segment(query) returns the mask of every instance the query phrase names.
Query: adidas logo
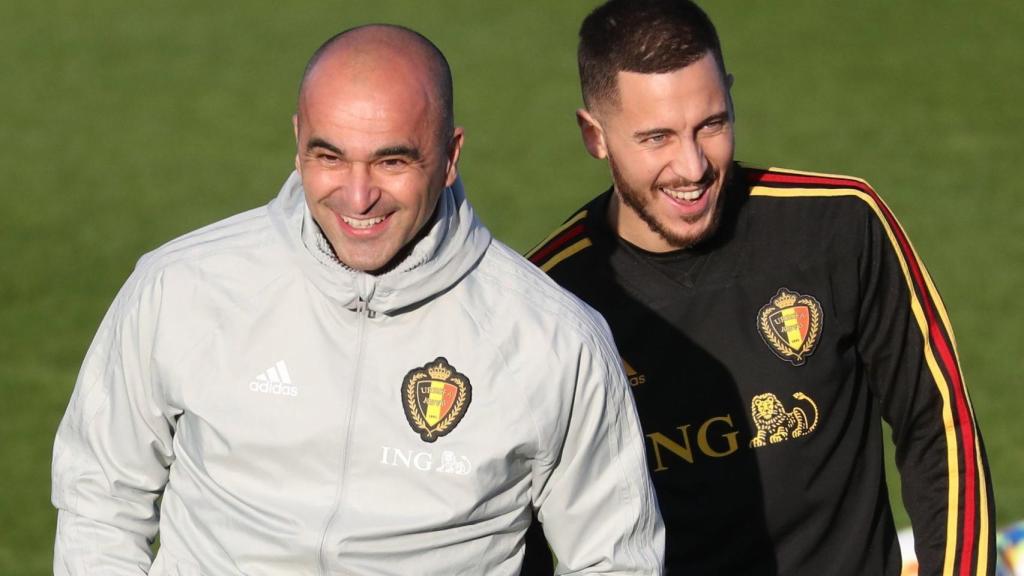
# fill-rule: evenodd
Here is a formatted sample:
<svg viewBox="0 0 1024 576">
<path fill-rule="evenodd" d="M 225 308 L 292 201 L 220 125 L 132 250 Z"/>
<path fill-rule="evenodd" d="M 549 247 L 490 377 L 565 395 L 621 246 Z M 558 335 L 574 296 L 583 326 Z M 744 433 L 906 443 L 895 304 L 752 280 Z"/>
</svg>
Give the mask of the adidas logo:
<svg viewBox="0 0 1024 576">
<path fill-rule="evenodd" d="M 284 361 L 278 361 L 276 364 L 254 378 L 249 384 L 249 389 L 254 392 L 276 395 L 280 396 L 297 397 L 299 394 L 298 388 L 293 386 L 286 366 Z"/>
<path fill-rule="evenodd" d="M 646 381 L 646 374 L 640 373 L 623 358 L 622 361 L 630 386 L 635 387 L 645 383 Z"/>
</svg>

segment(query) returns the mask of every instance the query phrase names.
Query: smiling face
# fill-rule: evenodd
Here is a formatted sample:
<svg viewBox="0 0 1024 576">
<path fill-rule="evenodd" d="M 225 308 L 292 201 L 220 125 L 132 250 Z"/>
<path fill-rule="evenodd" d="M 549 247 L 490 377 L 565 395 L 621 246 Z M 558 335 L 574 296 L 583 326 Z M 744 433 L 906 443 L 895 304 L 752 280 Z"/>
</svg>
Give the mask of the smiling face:
<svg viewBox="0 0 1024 576">
<path fill-rule="evenodd" d="M 692 246 L 714 233 L 722 210 L 723 188 L 728 178 L 734 150 L 733 118 L 729 93 L 730 78 L 726 77 L 712 54 L 707 54 L 691 64 L 672 72 L 646 74 L 622 71 L 617 74 L 617 102 L 604 103 L 592 112 L 578 110 L 578 119 L 588 151 L 597 158 L 608 158 L 616 191 L 608 215 L 612 225 L 621 237 L 633 244 L 651 252 L 664 252 Z"/>
<path fill-rule="evenodd" d="M 457 128 L 450 139 L 442 128 L 443 114 L 431 75 L 432 66 L 413 49 L 403 51 L 401 43 L 387 42 L 354 48 L 343 46 L 327 51 L 308 75 L 304 83 L 294 124 L 297 145 L 296 168 L 300 172 L 309 210 L 330 243 L 338 259 L 351 268 L 375 274 L 385 272 L 404 257 L 431 218 L 442 190 L 456 180 L 456 165 L 462 141 L 462 130 Z"/>
</svg>

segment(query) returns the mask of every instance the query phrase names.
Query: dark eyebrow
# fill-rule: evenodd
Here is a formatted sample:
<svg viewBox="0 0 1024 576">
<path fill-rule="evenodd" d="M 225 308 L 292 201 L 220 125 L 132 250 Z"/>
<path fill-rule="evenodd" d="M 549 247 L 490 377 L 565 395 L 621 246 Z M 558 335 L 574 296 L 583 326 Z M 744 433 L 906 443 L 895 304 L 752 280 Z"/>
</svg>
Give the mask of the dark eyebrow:
<svg viewBox="0 0 1024 576">
<path fill-rule="evenodd" d="M 338 147 L 322 139 L 323 138 L 314 137 L 307 142 L 306 148 L 307 152 L 317 148 L 323 148 L 341 157 L 345 157 L 344 151 Z"/>
<path fill-rule="evenodd" d="M 702 125 L 705 125 L 713 122 L 722 121 L 729 121 L 729 115 L 728 111 L 724 111 L 717 114 L 712 115 L 705 119 Z"/>
<path fill-rule="evenodd" d="M 642 140 L 652 136 L 673 134 L 674 130 L 667 128 L 654 128 L 646 130 L 633 132 L 633 137 L 637 140 Z M 710 115 L 701 122 L 700 127 L 714 122 L 723 121 L 729 121 L 729 115 L 728 111 L 722 111 L 722 112 Z"/>
<path fill-rule="evenodd" d="M 416 148 L 403 145 L 395 145 L 393 146 L 387 146 L 376 150 L 373 155 L 374 159 L 393 156 L 405 157 L 411 160 L 417 161 L 421 159 L 421 152 Z M 345 154 L 342 149 L 319 137 L 313 137 L 307 143 L 306 150 L 309 151 L 319 148 L 325 149 L 333 153 L 342 158 L 345 158 Z"/>
<path fill-rule="evenodd" d="M 633 132 L 633 137 L 638 140 L 641 140 L 652 136 L 670 134 L 674 132 L 673 130 L 666 128 L 654 128 L 646 130 L 639 131 Z"/>
<path fill-rule="evenodd" d="M 374 152 L 374 158 L 378 158 L 394 156 L 404 157 L 414 161 L 422 159 L 419 149 L 413 147 L 402 145 L 396 145 L 394 146 L 389 146 L 379 149 Z"/>
</svg>

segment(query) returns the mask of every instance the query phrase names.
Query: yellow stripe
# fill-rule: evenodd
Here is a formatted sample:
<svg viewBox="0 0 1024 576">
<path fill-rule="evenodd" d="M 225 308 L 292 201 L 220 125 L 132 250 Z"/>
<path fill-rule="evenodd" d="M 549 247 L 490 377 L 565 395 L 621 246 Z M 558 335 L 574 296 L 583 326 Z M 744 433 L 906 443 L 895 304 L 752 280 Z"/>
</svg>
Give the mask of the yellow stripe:
<svg viewBox="0 0 1024 576">
<path fill-rule="evenodd" d="M 783 321 L 783 326 L 788 343 L 792 349 L 798 352 L 802 345 L 802 340 L 799 328 L 797 315 L 795 310 L 791 309 L 786 309 L 781 312 Z"/>
<path fill-rule="evenodd" d="M 430 385 L 427 403 L 427 410 L 425 414 L 425 419 L 430 426 L 435 425 L 440 419 L 440 413 L 443 402 L 445 387 L 445 383 L 441 381 L 431 380 Z"/>
<path fill-rule="evenodd" d="M 987 491 L 988 480 L 984 471 L 984 467 L 978 429 L 974 427 L 976 465 L 978 472 L 978 493 L 979 497 L 978 512 L 979 533 L 977 543 L 978 553 L 977 574 L 987 574 L 989 562 L 988 554 L 989 524 L 989 505 Z M 956 340 L 947 311 L 927 269 L 919 262 L 927 284 L 946 331 L 953 346 L 954 353 L 959 356 Z M 973 405 L 969 395 L 962 371 L 960 371 L 961 382 L 964 382 L 963 391 L 973 422 L 974 414 Z"/>
<path fill-rule="evenodd" d="M 947 497 L 947 535 L 943 576 L 952 576 L 955 568 L 955 554 L 957 538 L 958 509 L 957 500 L 959 491 L 958 458 L 956 448 L 956 437 L 955 433 L 948 388 L 935 359 L 929 340 L 925 336 L 925 354 L 926 362 L 936 382 L 943 404 L 943 418 L 947 447 L 947 458 L 949 490 Z M 913 296 L 912 308 L 920 326 L 926 323 L 924 315 L 917 297 Z"/>
<path fill-rule="evenodd" d="M 976 429 L 975 434 L 975 451 L 979 473 L 979 517 L 980 527 L 978 543 L 978 555 L 977 574 L 984 575 L 988 573 L 988 528 L 989 523 L 988 514 L 987 487 L 987 482 L 982 464 L 981 450 L 978 433 Z"/>
<path fill-rule="evenodd" d="M 962 391 L 970 413 L 975 441 L 975 464 L 978 471 L 978 494 L 979 498 L 978 513 L 979 532 L 976 544 L 978 551 L 977 574 L 987 574 L 989 526 L 987 491 L 987 480 L 984 469 L 978 429 L 974 424 L 974 410 L 962 371 L 957 363 L 957 369 L 960 380 L 963 384 Z M 936 288 L 930 275 L 914 249 L 914 255 L 922 272 L 929 292 L 940 317 L 945 331 L 952 343 L 954 355 L 958 358 L 959 354 L 955 336 L 947 311 L 939 293 Z"/>
<path fill-rule="evenodd" d="M 974 428 L 976 465 L 978 472 L 978 492 L 979 496 L 978 515 L 979 531 L 977 544 L 978 552 L 977 574 L 982 575 L 988 573 L 989 560 L 988 556 L 989 523 L 988 480 L 985 472 L 978 428 Z M 944 304 L 928 272 L 922 265 L 922 269 L 929 291 L 932 295 L 945 329 L 953 345 L 954 353 L 959 356 L 955 336 Z M 974 410 L 962 371 L 959 376 L 964 383 L 963 392 L 973 420 Z"/>
<path fill-rule="evenodd" d="M 840 179 L 850 181 L 856 181 L 870 188 L 871 187 L 867 182 L 867 181 L 857 177 L 846 175 L 826 173 L 801 171 L 775 167 L 771 167 L 766 170 L 772 173 L 774 173 L 797 175 L 815 177 Z M 764 170 L 760 168 L 753 168 L 756 170 Z"/>
<path fill-rule="evenodd" d="M 937 290 L 934 286 L 931 278 L 927 271 L 922 266 L 922 270 L 930 293 L 932 294 L 941 318 L 945 329 L 953 345 L 954 353 L 959 354 L 955 337 L 951 327 L 951 323 L 948 317 L 946 309 Z"/>
<path fill-rule="evenodd" d="M 947 534 L 943 575 L 949 576 L 953 575 L 957 537 L 958 508 L 957 499 L 959 490 L 958 461 L 956 446 L 956 438 L 949 395 L 948 385 L 937 363 L 930 343 L 928 326 L 914 287 L 913 280 L 899 243 L 887 220 L 873 197 L 855 188 L 841 189 L 797 188 L 776 189 L 767 187 L 756 186 L 751 189 L 751 196 L 784 197 L 828 197 L 855 196 L 864 201 L 875 213 L 885 230 L 894 248 L 909 289 L 911 300 L 911 309 L 922 333 L 926 362 L 934 379 L 943 404 L 942 412 L 947 448 L 947 458 L 949 489 L 947 504 Z M 924 267 L 911 245 L 911 252 L 923 271 Z M 934 300 L 936 294 L 932 285 L 928 282 L 928 289 Z M 979 479 L 982 475 L 982 470 L 979 466 Z M 974 498 L 973 494 L 964 496 Z M 982 541 L 978 541 L 979 549 Z"/>
<path fill-rule="evenodd" d="M 559 227 L 541 242 L 529 251 L 527 253 L 525 257 L 530 258 L 541 248 L 557 236 L 570 227 L 587 216 L 588 211 L 583 210 Z"/>
<path fill-rule="evenodd" d="M 541 267 L 544 272 L 548 272 L 559 263 L 567 258 L 592 245 L 591 241 L 587 238 L 584 238 L 559 252 L 545 262 Z"/>
<path fill-rule="evenodd" d="M 985 472 L 978 428 L 974 427 L 976 465 L 978 472 L 978 490 L 979 496 L 978 515 L 979 531 L 977 544 L 978 552 L 978 558 L 976 575 L 983 575 L 988 573 L 989 560 L 988 556 L 989 522 L 989 505 L 987 493 L 987 478 Z M 928 272 L 921 266 L 929 291 L 932 295 L 946 331 L 953 345 L 954 353 L 959 356 L 956 342 L 946 310 Z M 969 395 L 964 377 L 958 366 L 961 382 L 965 383 L 962 390 L 973 422 L 974 418 L 973 404 Z"/>
</svg>

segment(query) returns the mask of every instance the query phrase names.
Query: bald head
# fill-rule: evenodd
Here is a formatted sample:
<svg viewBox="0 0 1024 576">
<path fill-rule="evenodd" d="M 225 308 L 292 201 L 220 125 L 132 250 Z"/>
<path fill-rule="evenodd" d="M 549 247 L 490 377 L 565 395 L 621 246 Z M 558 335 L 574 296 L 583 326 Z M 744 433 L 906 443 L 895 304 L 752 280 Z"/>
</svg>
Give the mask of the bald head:
<svg viewBox="0 0 1024 576">
<path fill-rule="evenodd" d="M 301 83 L 297 112 L 293 119 L 296 142 L 296 164 L 309 210 L 339 261 L 351 268 L 373 274 L 386 273 L 406 256 L 427 228 L 445 188 L 453 185 L 457 178 L 457 164 L 463 138 L 461 128 L 453 127 L 451 77 L 447 63 L 436 47 L 416 32 L 396 26 L 372 25 L 346 31 L 328 40 L 311 58 Z"/>
<path fill-rule="evenodd" d="M 376 76 L 386 76 L 395 83 L 404 82 L 410 90 L 422 91 L 432 110 L 432 116 L 439 121 L 437 127 L 442 142 L 447 142 L 454 132 L 453 85 L 449 64 L 441 51 L 428 39 L 415 31 L 401 26 L 385 24 L 370 24 L 343 31 L 325 41 L 313 54 L 307 64 L 299 88 L 299 114 L 310 88 L 323 83 L 326 77 L 343 78 L 348 82 L 365 82 Z"/>
</svg>

